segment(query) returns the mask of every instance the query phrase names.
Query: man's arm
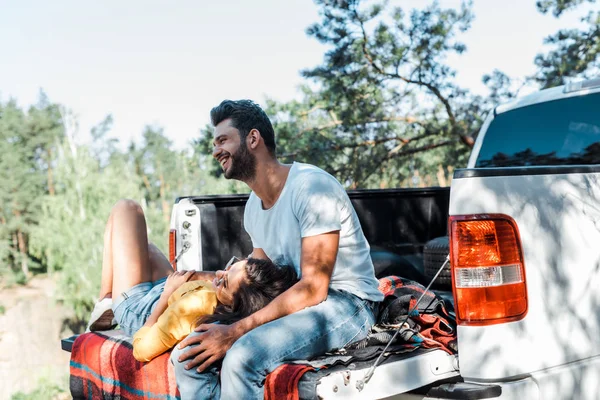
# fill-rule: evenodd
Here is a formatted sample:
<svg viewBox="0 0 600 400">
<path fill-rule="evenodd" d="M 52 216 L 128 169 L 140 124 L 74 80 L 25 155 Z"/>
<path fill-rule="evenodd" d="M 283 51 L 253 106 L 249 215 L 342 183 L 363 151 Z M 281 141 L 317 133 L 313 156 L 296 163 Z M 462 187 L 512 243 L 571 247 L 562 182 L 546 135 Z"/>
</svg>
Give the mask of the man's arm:
<svg viewBox="0 0 600 400">
<path fill-rule="evenodd" d="M 181 355 L 178 361 L 191 360 L 185 367 L 189 369 L 198 366 L 198 371 L 201 372 L 214 362 L 224 357 L 225 353 L 239 337 L 253 329 L 266 323 L 301 310 L 307 307 L 318 304 L 326 299 L 339 245 L 339 231 L 333 231 L 328 233 L 302 238 L 301 253 L 301 269 L 302 275 L 300 281 L 276 298 L 264 308 L 249 316 L 229 326 L 223 325 L 201 325 L 195 330 L 205 333 L 191 337 L 189 336 L 180 343 L 179 348 L 183 348 L 190 345 L 197 344 Z M 260 256 L 253 252 L 254 257 Z"/>
<path fill-rule="evenodd" d="M 339 230 L 319 235 L 308 237 L 302 239 L 301 263 L 301 278 L 299 282 L 275 299 L 263 309 L 232 325 L 241 332 L 240 336 L 258 326 L 311 306 L 318 304 L 326 299 L 330 281 L 338 251 L 339 241 Z"/>
</svg>

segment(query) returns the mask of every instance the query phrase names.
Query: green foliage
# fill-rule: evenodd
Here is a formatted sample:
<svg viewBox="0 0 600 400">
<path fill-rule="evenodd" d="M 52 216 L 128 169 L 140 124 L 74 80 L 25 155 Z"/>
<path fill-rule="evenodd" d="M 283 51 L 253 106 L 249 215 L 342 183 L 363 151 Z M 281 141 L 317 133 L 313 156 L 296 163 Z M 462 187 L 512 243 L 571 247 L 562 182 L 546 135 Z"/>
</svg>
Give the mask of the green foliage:
<svg viewBox="0 0 600 400">
<path fill-rule="evenodd" d="M 57 186 L 55 195 L 43 196 L 41 221 L 31 235 L 32 253 L 44 262 L 50 272 L 61 270 L 61 299 L 74 307 L 77 316 L 83 318 L 98 294 L 102 261 L 102 247 L 104 226 L 112 206 L 119 198 L 128 197 L 142 202 L 143 198 L 139 183 L 139 178 L 135 174 L 132 166 L 124 162 L 114 162 L 102 169 L 98 160 L 92 157 L 87 146 L 77 146 L 76 151 L 67 143 L 63 142 L 58 154 L 56 174 Z"/>
<path fill-rule="evenodd" d="M 552 49 L 545 54 L 538 54 L 535 59 L 535 63 L 539 70 L 533 79 L 543 88 L 547 88 L 562 85 L 570 78 L 582 78 L 587 79 L 597 76 L 600 71 L 599 59 L 600 55 L 600 11 L 592 11 L 581 19 L 581 29 L 563 29 L 545 39 L 545 44 L 550 45 Z M 571 9 L 587 1 L 585 0 L 544 0 L 537 3 L 539 10 L 544 13 L 551 11 L 556 18 L 564 12 Z M 587 0 L 591 4 L 595 0 Z"/>
<path fill-rule="evenodd" d="M 70 112 L 42 96 L 38 105 L 24 113 L 13 100 L 0 106 L 0 178 L 0 285 L 6 286 L 26 283 L 33 272 L 55 274 L 60 281 L 58 299 L 72 307 L 78 318 L 85 319 L 99 292 L 101 271 L 104 227 L 112 206 L 119 198 L 130 198 L 139 202 L 144 209 L 148 223 L 149 239 L 165 252 L 167 251 L 167 236 L 171 207 L 177 195 L 206 194 L 228 191 L 220 179 L 210 176 L 205 165 L 206 157 L 198 157 L 193 148 L 188 151 L 175 151 L 160 127 L 147 127 L 143 133 L 143 139 L 140 145 L 132 145 L 122 151 L 118 139 L 107 137 L 113 121 L 109 115 L 92 130 L 92 145 L 82 145 L 77 142 L 77 121 Z"/>
<path fill-rule="evenodd" d="M 465 164 L 474 137 L 480 126 L 485 103 L 453 83 L 455 72 L 445 63 L 448 55 L 464 53 L 466 47 L 456 38 L 469 27 L 472 17 L 468 3 L 458 9 L 441 9 L 437 3 L 407 13 L 400 7 L 390 8 L 384 3 L 368 3 L 355 0 L 350 1 L 316 0 L 323 21 L 308 27 L 307 33 L 330 47 L 321 66 L 302 72 L 315 85 L 303 87 L 303 99 L 284 104 L 268 101 L 268 113 L 273 116 L 282 158 L 287 161 L 296 160 L 314 163 L 325 168 L 349 188 L 412 186 L 418 175 L 429 175 L 429 184 L 439 184 L 437 174 L 442 166 Z"/>
<path fill-rule="evenodd" d="M 302 73 L 311 82 L 302 88 L 302 99 L 283 103 L 267 100 L 266 113 L 271 116 L 277 136 L 279 158 L 284 162 L 299 161 L 315 164 L 332 173 L 348 188 L 386 187 L 447 184 L 450 173 L 445 166 L 464 165 L 488 103 L 452 83 L 455 73 L 445 62 L 449 54 L 461 54 L 466 48 L 456 38 L 468 28 L 472 19 L 468 3 L 458 10 L 440 8 L 436 2 L 422 10 L 414 10 L 407 14 L 401 7 L 390 8 L 384 3 L 368 3 L 359 1 L 315 0 L 323 20 L 307 28 L 307 34 L 329 46 L 322 65 Z M 210 149 L 211 131 L 208 127 L 197 144 L 206 154 Z M 219 175 L 220 170 L 213 164 L 212 171 Z"/>
<path fill-rule="evenodd" d="M 27 393 L 21 392 L 16 393 L 11 396 L 11 400 L 56 400 L 69 398 L 67 393 L 64 388 L 68 386 L 68 380 L 65 378 L 60 384 L 53 380 L 45 377 L 43 377 L 38 382 L 36 388 L 32 391 Z"/>
<path fill-rule="evenodd" d="M 33 269 L 43 268 L 37 259 L 32 256 L 28 248 L 29 244 L 28 237 L 39 219 L 40 196 L 53 188 L 52 174 L 53 170 L 52 157 L 57 142 L 63 133 L 57 106 L 49 102 L 42 92 L 38 104 L 25 112 L 18 107 L 14 100 L 0 106 L 0 179 L 0 273 L 4 280 L 18 281 L 15 275 L 28 279 L 31 275 Z"/>
<path fill-rule="evenodd" d="M 535 3 L 539 11 L 545 14 L 551 12 L 555 17 L 559 17 L 562 13 L 568 10 L 575 8 L 581 4 L 586 2 L 594 4 L 595 0 L 540 0 Z"/>
</svg>

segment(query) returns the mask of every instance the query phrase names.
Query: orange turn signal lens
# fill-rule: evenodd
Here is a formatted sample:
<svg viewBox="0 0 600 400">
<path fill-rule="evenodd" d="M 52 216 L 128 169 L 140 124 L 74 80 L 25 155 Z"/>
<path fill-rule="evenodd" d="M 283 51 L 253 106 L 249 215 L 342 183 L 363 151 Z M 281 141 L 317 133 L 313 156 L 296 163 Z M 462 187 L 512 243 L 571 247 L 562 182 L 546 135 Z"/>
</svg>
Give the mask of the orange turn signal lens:
<svg viewBox="0 0 600 400">
<path fill-rule="evenodd" d="M 527 311 L 527 297 L 525 273 L 521 245 L 516 222 L 507 215 L 488 215 L 452 216 L 449 220 L 451 265 L 453 288 L 458 323 L 462 325 L 490 325 L 523 319 Z"/>
</svg>

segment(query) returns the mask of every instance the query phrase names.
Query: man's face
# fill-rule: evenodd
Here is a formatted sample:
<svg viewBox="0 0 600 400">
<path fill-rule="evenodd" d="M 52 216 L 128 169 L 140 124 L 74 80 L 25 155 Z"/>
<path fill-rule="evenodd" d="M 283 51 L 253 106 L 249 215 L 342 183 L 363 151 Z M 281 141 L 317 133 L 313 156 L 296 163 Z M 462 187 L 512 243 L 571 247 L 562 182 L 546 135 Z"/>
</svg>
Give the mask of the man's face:
<svg viewBox="0 0 600 400">
<path fill-rule="evenodd" d="M 253 179 L 256 171 L 256 158 L 248 149 L 245 142 L 241 140 L 239 132 L 235 127 L 231 126 L 231 119 L 226 119 L 217 125 L 214 130 L 213 149 L 213 156 L 220 164 L 224 172 L 224 176 L 228 179 L 234 179 L 246 182 Z"/>
</svg>

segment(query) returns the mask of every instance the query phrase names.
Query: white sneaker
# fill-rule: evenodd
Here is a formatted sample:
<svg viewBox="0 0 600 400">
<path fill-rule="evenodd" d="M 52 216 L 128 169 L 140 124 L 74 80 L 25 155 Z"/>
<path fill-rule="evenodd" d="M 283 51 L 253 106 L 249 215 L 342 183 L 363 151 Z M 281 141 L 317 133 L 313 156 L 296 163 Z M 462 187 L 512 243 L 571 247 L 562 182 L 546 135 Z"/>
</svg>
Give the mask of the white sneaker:
<svg viewBox="0 0 600 400">
<path fill-rule="evenodd" d="M 96 303 L 93 310 L 91 314 L 90 320 L 87 327 L 86 332 L 106 330 L 110 330 L 117 325 L 112 308 L 112 299 L 108 297 Z"/>
</svg>

